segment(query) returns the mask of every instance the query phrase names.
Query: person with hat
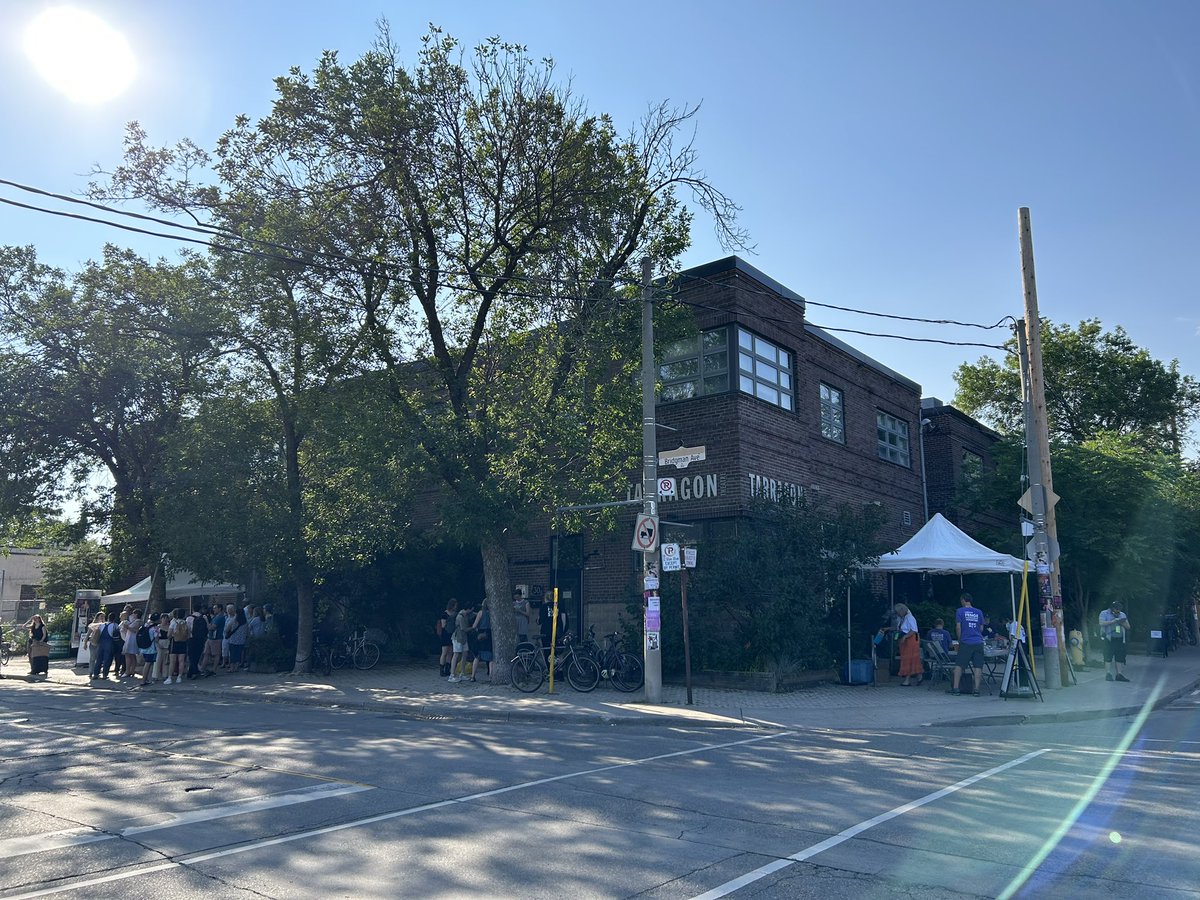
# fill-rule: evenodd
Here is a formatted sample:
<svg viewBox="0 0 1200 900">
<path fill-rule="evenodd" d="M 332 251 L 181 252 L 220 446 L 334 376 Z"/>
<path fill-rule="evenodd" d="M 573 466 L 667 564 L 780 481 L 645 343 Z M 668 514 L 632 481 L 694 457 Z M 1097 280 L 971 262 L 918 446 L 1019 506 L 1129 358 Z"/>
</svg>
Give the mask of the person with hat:
<svg viewBox="0 0 1200 900">
<path fill-rule="evenodd" d="M 1130 680 L 1122 674 L 1121 668 L 1126 662 L 1126 641 L 1129 628 L 1129 620 L 1124 612 L 1120 601 L 1113 601 L 1108 609 L 1102 610 L 1099 615 L 1099 621 L 1103 643 L 1103 656 L 1106 666 L 1106 681 L 1128 682 Z"/>
</svg>

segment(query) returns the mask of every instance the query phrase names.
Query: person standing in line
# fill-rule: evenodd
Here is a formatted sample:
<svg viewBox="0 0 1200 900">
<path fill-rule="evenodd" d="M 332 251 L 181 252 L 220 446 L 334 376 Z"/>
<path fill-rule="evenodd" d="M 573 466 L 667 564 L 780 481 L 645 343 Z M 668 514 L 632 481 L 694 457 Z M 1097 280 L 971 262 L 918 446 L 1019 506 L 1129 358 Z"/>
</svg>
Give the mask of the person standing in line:
<svg viewBox="0 0 1200 900">
<path fill-rule="evenodd" d="M 482 661 L 490 683 L 492 675 L 492 635 L 489 602 L 486 597 L 482 602 L 480 610 L 472 626 L 475 632 L 476 652 L 471 671 L 471 681 L 476 683 L 479 665 Z"/>
<path fill-rule="evenodd" d="M 170 659 L 168 665 L 167 676 L 163 684 L 181 683 L 185 672 L 190 634 L 184 610 L 177 607 L 172 613 L 169 624 L 170 646 Z"/>
<path fill-rule="evenodd" d="M 222 635 L 222 661 L 221 668 L 227 671 L 232 671 L 230 656 L 229 638 L 236 624 L 236 608 L 234 604 L 227 604 L 225 608 L 225 620 L 224 629 Z"/>
<path fill-rule="evenodd" d="M 454 629 L 452 633 L 452 655 L 450 667 L 450 675 L 447 680 L 451 683 L 467 680 L 465 658 L 470 630 L 474 617 L 469 606 L 465 606 L 455 614 Z M 461 676 L 459 672 L 460 664 L 462 669 Z"/>
<path fill-rule="evenodd" d="M 206 677 L 214 675 L 221 662 L 222 652 L 221 648 L 224 631 L 225 616 L 220 605 L 214 604 L 210 610 L 209 625 L 204 653 L 201 662 L 201 670 Z"/>
<path fill-rule="evenodd" d="M 916 675 L 916 685 L 921 684 L 924 672 L 920 654 L 920 642 L 918 626 L 915 618 L 907 606 L 899 602 L 894 608 L 899 622 L 897 629 L 900 633 L 899 645 L 900 655 L 900 663 L 899 674 L 904 678 L 900 686 L 909 686 L 914 683 L 909 680 Z"/>
<path fill-rule="evenodd" d="M 245 667 L 243 660 L 245 648 L 248 636 L 248 624 L 244 611 L 239 609 L 236 613 L 232 623 L 227 623 L 227 629 L 229 636 L 230 666 L 232 670 L 236 671 Z"/>
<path fill-rule="evenodd" d="M 112 654 L 114 673 L 115 677 L 120 678 L 125 675 L 124 634 L 125 624 L 133 610 L 132 605 L 126 605 L 119 615 L 115 634 L 110 628 L 110 634 L 113 645 Z"/>
<path fill-rule="evenodd" d="M 963 592 L 960 598 L 960 607 L 956 612 L 956 629 L 959 645 L 950 694 L 960 695 L 959 687 L 963 669 L 969 666 L 973 674 L 973 695 L 979 696 L 982 682 L 982 670 L 984 663 L 984 641 L 982 632 L 983 618 L 982 613 L 974 607 L 971 593 Z"/>
<path fill-rule="evenodd" d="M 1126 639 L 1129 628 L 1129 620 L 1124 612 L 1120 601 L 1113 601 L 1108 609 L 1102 610 L 1099 615 L 1099 621 L 1103 643 L 1103 650 L 1107 681 L 1129 682 L 1128 678 L 1122 673 L 1121 668 L 1126 662 Z"/>
<path fill-rule="evenodd" d="M 142 673 L 143 679 L 141 687 L 153 684 L 158 666 L 158 626 L 153 617 L 148 615 L 146 626 L 149 632 L 150 642 L 148 646 L 140 649 L 142 661 Z"/>
<path fill-rule="evenodd" d="M 165 676 L 170 664 L 170 614 L 163 612 L 157 616 L 156 641 L 157 651 L 155 664 L 152 670 L 152 679 L 164 684 L 168 682 Z"/>
<path fill-rule="evenodd" d="M 125 677 L 135 679 L 139 670 L 139 659 L 140 651 L 137 645 L 137 636 L 142 624 L 141 616 L 137 609 L 133 609 L 122 623 L 120 627 L 123 646 L 124 665 Z"/>
<path fill-rule="evenodd" d="M 97 680 L 107 680 L 109 676 L 109 669 L 113 666 L 116 643 L 120 633 L 117 611 L 113 611 L 108 613 L 100 634 L 100 642 L 98 648 Z"/>
<path fill-rule="evenodd" d="M 48 660 L 49 656 L 48 631 L 40 615 L 34 614 L 28 624 L 28 648 L 30 664 L 30 676 L 48 675 Z"/>
<path fill-rule="evenodd" d="M 188 679 L 193 680 L 200 677 L 200 661 L 207 643 L 208 627 L 208 621 L 202 609 L 198 609 L 188 619 L 189 632 L 188 647 Z"/>
<path fill-rule="evenodd" d="M 435 623 L 435 629 L 440 645 L 439 670 L 441 677 L 446 677 L 452 674 L 451 668 L 453 659 L 453 635 L 458 608 L 458 602 L 456 598 L 450 598 Z"/>
<path fill-rule="evenodd" d="M 88 644 L 91 661 L 90 674 L 90 680 L 99 679 L 101 657 L 100 648 L 102 641 L 107 638 L 106 629 L 107 620 L 104 612 L 98 612 L 93 621 L 88 627 Z"/>
</svg>

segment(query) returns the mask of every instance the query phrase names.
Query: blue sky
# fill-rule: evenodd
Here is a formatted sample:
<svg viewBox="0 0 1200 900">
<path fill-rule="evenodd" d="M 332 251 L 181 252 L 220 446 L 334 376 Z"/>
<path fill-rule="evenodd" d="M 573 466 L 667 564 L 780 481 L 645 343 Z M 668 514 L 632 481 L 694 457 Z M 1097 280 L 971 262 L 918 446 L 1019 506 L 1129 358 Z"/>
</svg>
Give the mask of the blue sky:
<svg viewBox="0 0 1200 900">
<path fill-rule="evenodd" d="M 1023 314 L 1016 210 L 1031 207 L 1042 314 L 1060 323 L 1096 316 L 1109 328 L 1119 325 L 1155 356 L 1200 376 L 1200 178 L 1200 4 L 1192 2 L 871 2 L 539 2 L 376 3 L 74 0 L 125 33 L 138 59 L 139 77 L 125 95 L 95 108 L 73 104 L 40 81 L 19 46 L 25 25 L 46 3 L 0 0 L 0 104 L 6 137 L 0 144 L 0 177 L 63 193 L 80 192 L 92 166 L 118 163 L 124 123 L 136 118 L 159 144 L 187 136 L 208 147 L 239 113 L 263 115 L 273 98 L 272 78 L 295 66 L 310 68 L 324 48 L 352 60 L 371 44 L 379 16 L 388 18 L 395 40 L 411 60 L 430 20 L 470 45 L 490 34 L 525 43 L 536 56 L 551 56 L 591 107 L 629 125 L 651 102 L 702 103 L 696 142 L 708 178 L 738 201 L 757 252 L 743 255 L 755 266 L 812 301 L 906 315 L 987 323 Z M 172 244 L 0 206 L 0 244 L 35 244 L 44 260 L 73 270 L 114 240 L 150 255 L 173 255 Z M 841 334 L 842 338 L 923 385 L 925 394 L 952 399 L 956 365 L 995 352 Z M 808 316 L 816 325 L 999 344 L 1008 333 L 889 322 L 812 307 Z M 725 256 L 701 215 L 685 266 Z M 2 197 L 30 199 L 4 187 Z"/>
</svg>

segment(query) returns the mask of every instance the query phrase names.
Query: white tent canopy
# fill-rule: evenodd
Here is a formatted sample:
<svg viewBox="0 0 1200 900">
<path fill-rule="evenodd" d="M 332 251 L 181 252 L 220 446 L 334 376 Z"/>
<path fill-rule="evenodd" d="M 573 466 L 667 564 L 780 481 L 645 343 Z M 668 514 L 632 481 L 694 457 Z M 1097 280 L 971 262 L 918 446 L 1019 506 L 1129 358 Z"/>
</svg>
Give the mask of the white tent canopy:
<svg viewBox="0 0 1200 900">
<path fill-rule="evenodd" d="M 882 555 L 875 569 L 888 572 L 965 573 L 1004 573 L 1019 574 L 1024 571 L 1025 562 L 1010 555 L 997 552 L 974 540 L 937 512 L 922 528 L 897 550 Z"/>
<path fill-rule="evenodd" d="M 201 595 L 236 595 L 243 591 L 242 587 L 234 584 L 202 582 L 190 571 L 181 570 L 175 572 L 166 585 L 165 597 L 169 600 Z M 120 603 L 129 603 L 135 606 L 144 604 L 148 601 L 151 589 L 152 577 L 148 577 L 122 591 L 102 596 L 101 603 L 105 606 Z"/>
</svg>

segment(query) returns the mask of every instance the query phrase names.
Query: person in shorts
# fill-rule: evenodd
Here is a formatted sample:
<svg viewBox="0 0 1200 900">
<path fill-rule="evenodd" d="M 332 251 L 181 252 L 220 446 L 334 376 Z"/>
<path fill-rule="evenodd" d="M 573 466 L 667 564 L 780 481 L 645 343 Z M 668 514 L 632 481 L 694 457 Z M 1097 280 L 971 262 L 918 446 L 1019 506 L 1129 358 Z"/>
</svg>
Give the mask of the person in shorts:
<svg viewBox="0 0 1200 900">
<path fill-rule="evenodd" d="M 960 607 L 956 612 L 956 628 L 959 644 L 950 693 L 954 695 L 960 694 L 959 687 L 963 669 L 968 667 L 972 669 L 973 677 L 973 694 L 979 697 L 982 680 L 982 671 L 985 659 L 984 655 L 983 618 L 981 611 L 973 607 L 972 595 L 964 591 L 960 598 Z"/>
<path fill-rule="evenodd" d="M 1126 662 L 1126 638 L 1129 628 L 1129 620 L 1124 612 L 1120 601 L 1113 601 L 1108 609 L 1102 610 L 1099 616 L 1107 681 L 1129 682 L 1128 678 L 1122 673 L 1121 668 Z"/>
</svg>

